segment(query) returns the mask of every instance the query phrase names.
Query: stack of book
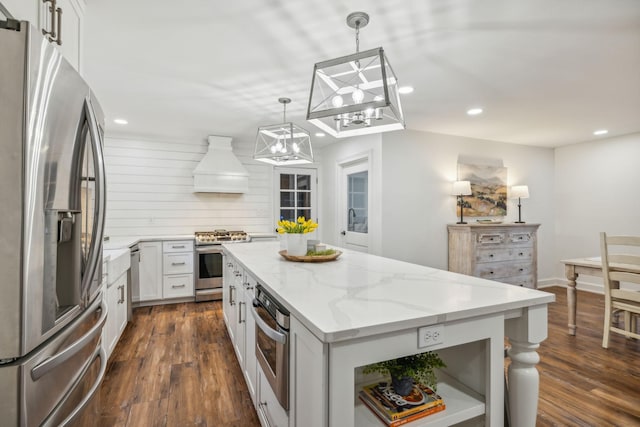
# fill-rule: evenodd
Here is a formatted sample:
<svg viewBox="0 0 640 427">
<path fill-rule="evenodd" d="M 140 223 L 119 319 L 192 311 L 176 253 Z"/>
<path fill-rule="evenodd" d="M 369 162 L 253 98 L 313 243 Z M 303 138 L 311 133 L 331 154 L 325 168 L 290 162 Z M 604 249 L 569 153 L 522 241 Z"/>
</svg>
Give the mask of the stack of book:
<svg viewBox="0 0 640 427">
<path fill-rule="evenodd" d="M 411 392 L 407 396 L 402 396 L 395 393 L 390 382 L 383 381 L 368 385 L 363 387 L 359 393 L 359 397 L 371 411 L 390 427 L 396 427 L 441 411 L 445 409 L 445 404 L 441 396 L 435 393 L 430 387 L 420 384 L 415 384 Z"/>
</svg>

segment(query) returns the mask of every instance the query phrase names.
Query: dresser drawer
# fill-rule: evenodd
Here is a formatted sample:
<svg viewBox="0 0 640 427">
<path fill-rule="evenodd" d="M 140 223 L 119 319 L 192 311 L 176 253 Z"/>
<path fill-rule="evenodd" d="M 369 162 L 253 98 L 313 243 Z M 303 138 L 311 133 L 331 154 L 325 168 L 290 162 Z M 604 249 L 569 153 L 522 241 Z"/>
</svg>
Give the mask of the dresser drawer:
<svg viewBox="0 0 640 427">
<path fill-rule="evenodd" d="M 184 274 L 180 275 L 163 276 L 163 298 L 188 297 L 194 295 L 194 283 L 193 274 Z"/>
<path fill-rule="evenodd" d="M 530 232 L 511 232 L 508 236 L 506 244 L 511 244 L 524 245 L 528 246 L 533 244 L 533 239 L 534 235 Z"/>
<path fill-rule="evenodd" d="M 480 264 L 476 266 L 475 276 L 487 279 L 496 279 L 516 276 L 527 275 L 531 273 L 533 269 L 531 263 L 486 263 L 484 264 Z"/>
<path fill-rule="evenodd" d="M 535 288 L 534 280 L 533 275 L 525 275 L 521 276 L 511 277 L 505 278 L 501 278 L 495 279 L 496 281 L 513 285 L 518 286 L 529 288 Z"/>
<path fill-rule="evenodd" d="M 519 260 L 524 261 L 531 261 L 533 258 L 533 248 L 508 248 L 504 249 L 500 248 L 480 248 L 477 250 L 476 261 L 478 263 L 482 263 Z"/>
<path fill-rule="evenodd" d="M 163 253 L 187 252 L 194 252 L 194 242 L 191 240 L 186 240 L 184 241 L 163 241 Z"/>
<path fill-rule="evenodd" d="M 492 245 L 496 245 L 501 244 L 505 242 L 507 237 L 506 233 L 497 231 L 496 232 L 489 231 L 485 232 L 476 234 L 476 241 L 479 246 Z"/>
<path fill-rule="evenodd" d="M 188 253 L 171 253 L 163 255 L 163 274 L 180 274 L 193 273 L 194 254 L 190 252 Z"/>
</svg>

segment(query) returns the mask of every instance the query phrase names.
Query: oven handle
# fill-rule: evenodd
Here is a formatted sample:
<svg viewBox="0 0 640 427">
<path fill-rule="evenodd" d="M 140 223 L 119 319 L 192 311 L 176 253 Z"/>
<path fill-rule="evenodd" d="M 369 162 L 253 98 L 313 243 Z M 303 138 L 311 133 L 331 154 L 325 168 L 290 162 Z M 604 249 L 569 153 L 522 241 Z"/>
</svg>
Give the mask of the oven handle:
<svg viewBox="0 0 640 427">
<path fill-rule="evenodd" d="M 218 253 L 222 254 L 223 250 L 220 245 L 208 245 L 210 246 L 204 245 L 206 246 L 196 246 L 196 253 L 201 254 L 213 254 Z"/>
<path fill-rule="evenodd" d="M 263 320 L 257 312 L 255 307 L 259 304 L 255 298 L 251 307 L 251 312 L 256 322 L 256 325 L 270 338 L 282 344 L 286 344 L 287 338 L 286 334 L 284 334 L 273 329 Z"/>
</svg>

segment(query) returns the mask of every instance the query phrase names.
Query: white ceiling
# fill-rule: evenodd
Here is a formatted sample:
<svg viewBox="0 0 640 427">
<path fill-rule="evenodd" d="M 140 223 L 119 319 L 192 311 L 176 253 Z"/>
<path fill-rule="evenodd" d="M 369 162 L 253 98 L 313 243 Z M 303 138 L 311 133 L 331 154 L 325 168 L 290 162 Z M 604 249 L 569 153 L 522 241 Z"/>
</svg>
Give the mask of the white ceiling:
<svg viewBox="0 0 640 427">
<path fill-rule="evenodd" d="M 177 139 L 203 139 L 211 133 L 252 141 L 258 126 L 281 122 L 282 112 L 278 97 L 291 97 L 286 118 L 314 133 L 316 129 L 305 120 L 313 63 L 355 52 L 355 33 L 344 21 L 350 12 L 361 10 L 370 14 L 370 24 L 360 32 L 360 50 L 382 46 L 401 84 L 414 86 L 414 93 L 401 96 L 407 128 L 512 143 L 552 147 L 596 139 L 593 130 L 607 128 L 611 137 L 640 131 L 640 0 L 320 0 L 181 0 L 89 0 L 86 13 L 83 68 L 107 115 L 108 133 Z M 475 117 L 466 116 L 466 109 L 480 105 L 486 113 Z M 124 128 L 111 122 L 118 116 L 130 122 Z M 312 139 L 315 145 L 336 141 L 328 137 Z"/>
</svg>

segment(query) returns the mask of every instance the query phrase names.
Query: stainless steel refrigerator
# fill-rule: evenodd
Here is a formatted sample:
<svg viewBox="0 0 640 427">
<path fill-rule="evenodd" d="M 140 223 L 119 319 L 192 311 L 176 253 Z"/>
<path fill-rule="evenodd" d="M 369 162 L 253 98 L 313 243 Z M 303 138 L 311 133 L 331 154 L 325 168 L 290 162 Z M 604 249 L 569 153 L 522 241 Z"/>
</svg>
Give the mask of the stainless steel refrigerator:
<svg viewBox="0 0 640 427">
<path fill-rule="evenodd" d="M 25 22 L 0 21 L 0 371 L 0 425 L 5 426 L 23 426 L 94 425 L 97 420 L 99 388 L 106 369 L 106 358 L 101 346 L 101 333 L 107 314 L 101 295 L 102 242 L 105 206 L 105 176 L 102 149 L 103 119 L 101 111 L 88 85 L 36 28 Z"/>
</svg>

